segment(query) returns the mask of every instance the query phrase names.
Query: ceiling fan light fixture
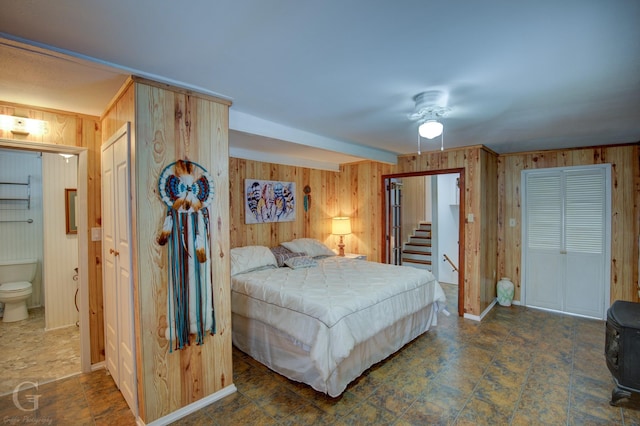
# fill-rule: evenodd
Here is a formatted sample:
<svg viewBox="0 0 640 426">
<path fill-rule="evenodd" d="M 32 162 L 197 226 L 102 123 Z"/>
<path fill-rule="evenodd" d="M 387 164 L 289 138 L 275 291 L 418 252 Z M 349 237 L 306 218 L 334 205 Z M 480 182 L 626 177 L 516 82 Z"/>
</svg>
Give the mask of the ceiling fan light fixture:
<svg viewBox="0 0 640 426">
<path fill-rule="evenodd" d="M 443 124 L 436 120 L 427 120 L 426 122 L 422 123 L 419 127 L 418 131 L 420 136 L 428 139 L 432 139 L 436 137 L 441 135 L 443 131 Z"/>
</svg>

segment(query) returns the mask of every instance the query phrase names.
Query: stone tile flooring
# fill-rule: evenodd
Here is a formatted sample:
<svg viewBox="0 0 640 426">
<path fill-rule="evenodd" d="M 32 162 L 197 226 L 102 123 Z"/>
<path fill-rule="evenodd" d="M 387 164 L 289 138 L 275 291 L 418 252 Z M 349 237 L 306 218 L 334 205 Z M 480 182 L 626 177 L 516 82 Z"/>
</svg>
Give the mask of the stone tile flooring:
<svg viewBox="0 0 640 426">
<path fill-rule="evenodd" d="M 80 373 L 80 340 L 78 327 L 72 326 L 53 330 L 45 331 L 44 308 L 29 309 L 29 318 L 22 321 L 6 323 L 0 321 L 0 395 L 12 392 L 14 388 L 24 381 L 43 383 Z"/>
<path fill-rule="evenodd" d="M 443 285 L 449 298 L 450 317 L 440 316 L 438 325 L 406 346 L 396 354 L 369 369 L 338 398 L 329 398 L 304 385 L 295 383 L 271 371 L 234 348 L 234 382 L 239 391 L 176 422 L 177 425 L 372 425 L 423 425 L 432 424 L 487 425 L 640 425 L 640 397 L 636 395 L 616 408 L 609 405 L 613 381 L 604 362 L 604 322 L 562 315 L 515 306 L 505 307 L 497 306 L 479 323 L 455 316 L 455 286 Z M 33 420 L 63 425 L 88 424 L 134 425 L 135 421 L 109 376 L 103 370 L 51 383 L 38 389 L 40 408 Z M 0 420 L 28 419 L 14 407 L 11 395 L 0 398 Z"/>
</svg>

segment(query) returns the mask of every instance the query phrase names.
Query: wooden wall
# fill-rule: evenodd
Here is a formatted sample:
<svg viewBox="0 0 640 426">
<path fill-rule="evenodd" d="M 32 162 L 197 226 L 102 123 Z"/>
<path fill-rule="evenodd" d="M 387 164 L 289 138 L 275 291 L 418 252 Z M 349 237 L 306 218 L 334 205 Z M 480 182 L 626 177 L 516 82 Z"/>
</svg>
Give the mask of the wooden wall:
<svg viewBox="0 0 640 426">
<path fill-rule="evenodd" d="M 48 123 L 48 132 L 42 136 L 26 135 L 15 135 L 7 131 L 0 130 L 0 138 L 22 142 L 29 143 L 28 149 L 33 149 L 33 143 L 39 144 L 69 146 L 86 148 L 88 155 L 88 171 L 87 182 L 88 190 L 87 209 L 86 213 L 89 233 L 92 227 L 101 227 L 101 208 L 100 193 L 101 189 L 100 170 L 100 159 L 101 129 L 99 117 L 90 116 L 49 109 L 9 103 L 0 101 L 0 114 L 23 116 L 43 120 Z M 102 301 L 101 241 L 92 241 L 88 234 L 88 252 L 89 266 L 79 265 L 87 268 L 89 301 L 89 316 L 91 363 L 95 364 L 104 360 L 104 333 Z"/>
<path fill-rule="evenodd" d="M 314 238 L 324 242 L 331 248 L 337 250 L 339 237 L 331 235 L 331 218 L 335 216 L 347 216 L 351 218 L 352 234 L 344 237 L 345 252 L 366 254 L 369 260 L 380 261 L 382 257 L 381 238 L 382 205 L 379 200 L 384 199 L 384 194 L 379 186 L 382 175 L 389 172 L 391 166 L 373 162 L 360 162 L 342 166 L 340 172 L 336 172 L 267 163 L 234 158 L 230 158 L 231 239 L 231 246 L 261 245 L 272 247 L 282 242 L 298 238 Z M 244 179 L 291 181 L 296 183 L 297 200 L 296 209 L 296 220 L 291 222 L 254 224 L 246 225 L 244 211 Z M 308 184 L 311 189 L 311 201 L 309 210 L 305 212 L 303 205 L 303 189 Z"/>
<path fill-rule="evenodd" d="M 134 286 L 136 313 L 137 360 L 139 409 L 141 420 L 148 423 L 222 389 L 232 384 L 229 240 L 229 217 L 228 102 L 136 78 L 130 80 L 103 117 L 104 141 L 128 120 L 132 122 L 132 181 L 134 253 Z M 204 345 L 193 345 L 181 350 L 170 352 L 169 343 L 163 336 L 167 325 L 166 310 L 168 271 L 167 248 L 157 244 L 156 240 L 164 220 L 167 209 L 158 196 L 157 181 L 162 170 L 169 164 L 181 158 L 188 158 L 206 168 L 215 181 L 215 204 L 210 210 L 212 229 L 211 237 L 215 319 L 217 331 L 215 335 L 205 337 Z"/>
<path fill-rule="evenodd" d="M 402 179 L 403 186 L 402 187 L 402 241 L 408 241 L 409 237 L 413 235 L 415 229 L 418 229 L 420 222 L 427 221 L 431 222 L 431 210 L 427 211 L 427 205 L 431 206 L 431 178 L 422 176 L 414 178 Z"/>
<path fill-rule="evenodd" d="M 492 302 L 496 295 L 495 287 L 497 240 L 497 223 L 494 213 L 497 209 L 497 181 L 495 177 L 497 168 L 497 155 L 483 146 L 471 146 L 466 148 L 441 151 L 424 152 L 420 155 L 412 155 L 400 156 L 396 167 L 394 167 L 392 173 L 403 173 L 457 169 L 463 169 L 464 173 L 461 177 L 461 186 L 464 185 L 464 194 L 461 190 L 460 215 L 465 217 L 464 229 L 460 236 L 460 242 L 463 246 L 464 258 L 458 260 L 464 272 L 464 292 L 463 309 L 465 313 L 478 318 Z M 473 222 L 466 220 L 469 214 L 473 214 Z"/>
<path fill-rule="evenodd" d="M 500 208 L 498 212 L 499 233 L 498 267 L 500 276 L 509 276 L 515 285 L 515 300 L 520 300 L 521 280 L 521 252 L 522 248 L 521 233 L 521 171 L 525 169 L 576 166 L 611 163 L 612 167 L 612 204 L 611 289 L 610 294 L 611 302 L 616 300 L 639 301 L 638 286 L 638 237 L 640 230 L 640 161 L 638 144 L 616 146 L 607 146 L 556 151 L 542 151 L 502 155 L 499 159 L 499 180 Z M 508 227 L 509 218 L 515 218 L 517 227 Z"/>
</svg>

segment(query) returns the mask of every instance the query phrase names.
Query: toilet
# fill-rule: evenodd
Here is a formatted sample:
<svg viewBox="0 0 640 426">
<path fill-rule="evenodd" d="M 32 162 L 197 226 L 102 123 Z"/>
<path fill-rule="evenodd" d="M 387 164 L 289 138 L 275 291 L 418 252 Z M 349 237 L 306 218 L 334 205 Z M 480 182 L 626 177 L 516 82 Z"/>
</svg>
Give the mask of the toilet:
<svg viewBox="0 0 640 426">
<path fill-rule="evenodd" d="M 34 259 L 20 260 L 0 261 L 0 302 L 4 303 L 4 311 L 3 322 L 13 322 L 23 320 L 28 318 L 28 313 L 26 305 L 26 301 L 32 293 L 32 282 L 35 277 L 38 261 Z"/>
</svg>

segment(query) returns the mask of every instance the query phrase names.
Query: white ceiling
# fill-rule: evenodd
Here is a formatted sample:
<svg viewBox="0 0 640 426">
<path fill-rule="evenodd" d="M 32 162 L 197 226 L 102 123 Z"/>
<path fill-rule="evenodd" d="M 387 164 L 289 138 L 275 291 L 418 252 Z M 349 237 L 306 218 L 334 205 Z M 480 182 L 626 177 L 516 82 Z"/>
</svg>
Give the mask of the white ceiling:
<svg viewBox="0 0 640 426">
<path fill-rule="evenodd" d="M 230 99 L 230 146 L 232 156 L 335 170 L 337 164 L 366 159 L 394 162 L 396 155 L 417 152 L 417 123 L 410 120 L 416 94 L 428 90 L 443 90 L 450 111 L 443 119 L 445 148 L 483 144 L 499 153 L 640 141 L 640 2 L 636 0 L 435 1 L 301 0 L 196 0 L 188 2 L 71 0 L 41 1 L 3 0 L 0 18 L 0 100 L 100 115 L 128 74 L 135 74 Z M 440 141 L 422 141 L 422 151 L 439 149 Z"/>
</svg>

